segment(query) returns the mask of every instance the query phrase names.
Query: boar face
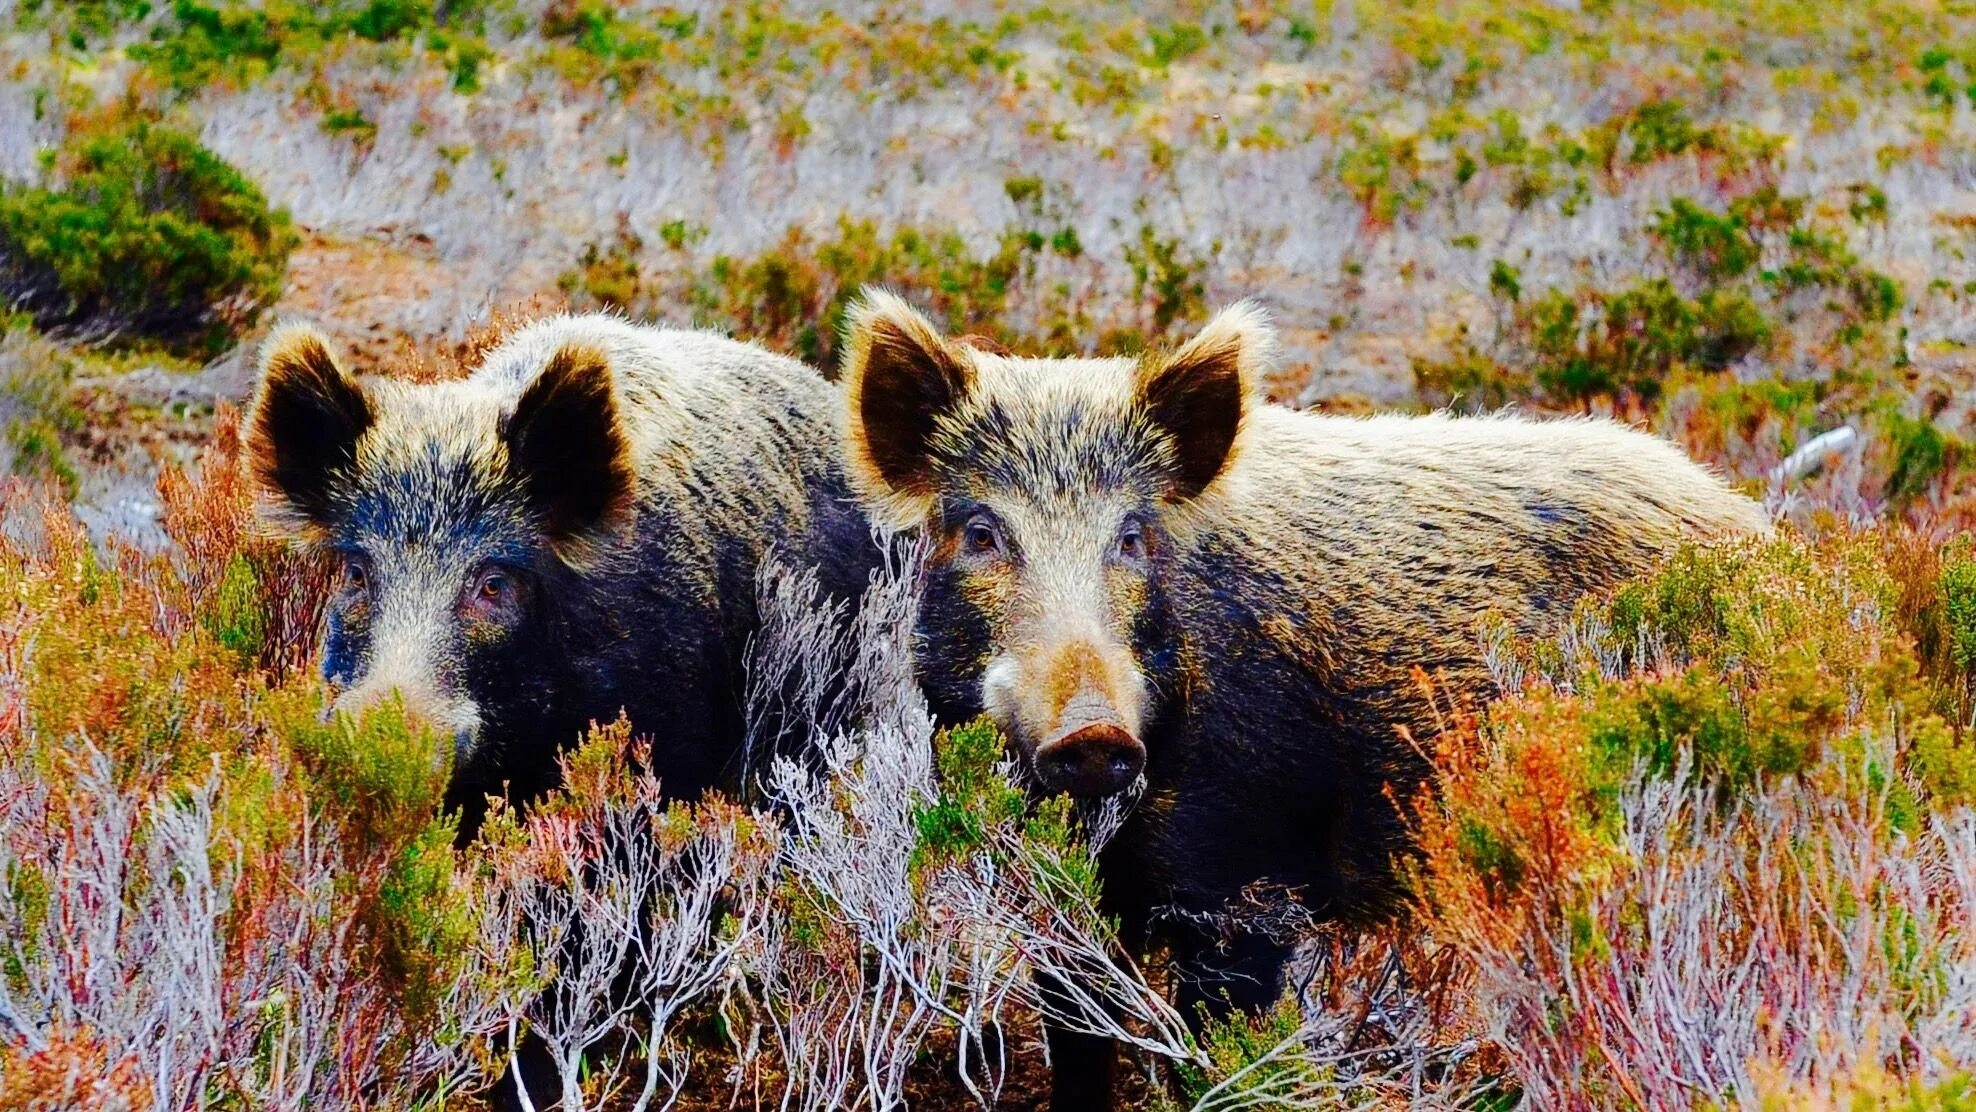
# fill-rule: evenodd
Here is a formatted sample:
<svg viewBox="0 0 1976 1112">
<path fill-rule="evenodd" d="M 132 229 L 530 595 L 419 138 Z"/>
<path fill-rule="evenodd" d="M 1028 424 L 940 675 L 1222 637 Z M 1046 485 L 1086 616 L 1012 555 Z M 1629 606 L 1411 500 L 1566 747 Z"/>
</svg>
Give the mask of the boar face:
<svg viewBox="0 0 1976 1112">
<path fill-rule="evenodd" d="M 631 513 L 633 483 L 609 365 L 596 351 L 573 346 L 557 353 L 519 393 L 474 379 L 424 386 L 384 382 L 362 384 L 343 373 L 314 332 L 290 329 L 270 339 L 249 432 L 249 461 L 275 518 L 330 557 L 335 573 L 322 670 L 338 691 L 336 709 L 356 709 L 395 691 L 413 715 L 451 734 L 460 765 L 530 725 L 557 703 L 558 663 L 545 652 L 562 584 L 602 556 Z"/>
<path fill-rule="evenodd" d="M 929 548 L 928 582 L 921 617 L 920 672 L 936 713 L 949 720 L 985 711 L 1010 735 L 1044 788 L 1080 796 L 1105 796 L 1131 785 L 1147 763 L 1146 737 L 1177 694 L 1181 671 L 1170 591 L 1197 530 L 1201 510 L 1234 450 L 1251 384 L 1270 341 L 1259 311 L 1243 305 L 1224 313 L 1178 352 L 1139 360 L 1014 360 L 950 341 L 898 299 L 873 293 L 852 317 L 847 338 L 848 456 L 861 495 L 880 521 L 924 532 Z"/>
</svg>

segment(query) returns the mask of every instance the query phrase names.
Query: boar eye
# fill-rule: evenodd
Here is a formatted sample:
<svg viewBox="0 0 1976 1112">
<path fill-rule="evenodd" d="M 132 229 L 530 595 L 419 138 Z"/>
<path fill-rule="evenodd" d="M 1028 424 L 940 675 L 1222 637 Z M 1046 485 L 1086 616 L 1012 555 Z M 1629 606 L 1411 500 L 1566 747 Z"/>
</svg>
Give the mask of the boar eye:
<svg viewBox="0 0 1976 1112">
<path fill-rule="evenodd" d="M 354 594 L 367 592 L 369 587 L 369 578 L 368 569 L 363 559 L 359 556 L 351 555 L 344 558 L 340 573 L 342 590 Z"/>
<path fill-rule="evenodd" d="M 1122 559 L 1135 562 L 1145 559 L 1146 549 L 1142 526 L 1137 521 L 1127 520 L 1121 528 L 1118 538 L 1118 554 Z"/>
<path fill-rule="evenodd" d="M 977 515 L 969 520 L 964 530 L 963 538 L 965 550 L 970 554 L 984 556 L 1001 554 L 1003 547 L 1003 542 L 999 532 L 992 521 L 983 516 Z"/>
<path fill-rule="evenodd" d="M 520 619 L 523 584 L 512 569 L 490 563 L 477 571 L 469 582 L 461 603 L 463 610 L 482 619 L 510 626 Z"/>
<path fill-rule="evenodd" d="M 500 603 L 512 598 L 514 591 L 513 579 L 507 572 L 499 568 L 490 568 L 482 571 L 477 577 L 474 590 L 475 598 L 484 603 Z"/>
</svg>

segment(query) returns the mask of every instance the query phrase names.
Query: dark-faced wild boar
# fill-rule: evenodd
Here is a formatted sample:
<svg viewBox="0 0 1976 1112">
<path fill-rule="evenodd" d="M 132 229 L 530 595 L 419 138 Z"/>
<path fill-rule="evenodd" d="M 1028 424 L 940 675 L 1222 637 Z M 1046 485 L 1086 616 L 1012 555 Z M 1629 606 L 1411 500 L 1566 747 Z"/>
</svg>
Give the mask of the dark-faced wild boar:
<svg viewBox="0 0 1976 1112">
<path fill-rule="evenodd" d="M 1289 893 L 1318 919 L 1367 919 L 1392 907 L 1394 854 L 1405 850 L 1405 829 L 1394 799 L 1424 781 L 1424 758 L 1403 736 L 1430 737 L 1433 717 L 1411 674 L 1422 667 L 1460 694 L 1485 690 L 1477 619 L 1494 613 L 1535 634 L 1566 613 L 1576 597 L 1639 571 L 1684 538 L 1765 531 L 1763 513 L 1667 443 L 1606 421 L 1312 416 L 1255 400 L 1274 337 L 1261 311 L 1245 304 L 1226 311 L 1175 352 L 1138 359 L 1012 359 L 947 340 L 900 299 L 874 292 L 850 315 L 844 367 L 850 476 L 871 513 L 894 527 L 923 531 L 930 551 L 920 633 L 922 684 L 939 718 L 952 723 L 985 711 L 1007 732 L 1043 790 L 1090 797 L 1125 791 L 1143 774 L 1144 795 L 1100 859 L 1105 898 L 1132 943 L 1157 932 L 1174 945 L 1182 1008 L 1266 1005 L 1276 997 L 1287 941 L 1229 914 L 1247 892 Z M 1108 1103 L 1110 1046 L 1053 1033 L 1059 1109 Z"/>
<path fill-rule="evenodd" d="M 741 656 L 755 625 L 755 572 L 769 554 L 817 565 L 825 587 L 850 595 L 862 587 L 873 550 L 867 526 L 850 501 L 835 449 L 842 403 L 833 387 L 803 364 L 711 334 L 650 328 L 599 315 L 551 318 L 513 333 L 464 380 L 422 385 L 350 377 L 314 331 L 290 326 L 269 339 L 249 433 L 249 461 L 276 520 L 333 557 L 337 569 L 322 666 L 347 710 L 396 690 L 412 713 L 445 729 L 456 746 L 452 800 L 473 827 L 489 793 L 527 798 L 554 785 L 558 747 L 574 741 L 589 722 L 627 712 L 636 730 L 654 737 L 652 763 L 669 794 L 687 798 L 731 778 L 743 734 Z"/>
</svg>

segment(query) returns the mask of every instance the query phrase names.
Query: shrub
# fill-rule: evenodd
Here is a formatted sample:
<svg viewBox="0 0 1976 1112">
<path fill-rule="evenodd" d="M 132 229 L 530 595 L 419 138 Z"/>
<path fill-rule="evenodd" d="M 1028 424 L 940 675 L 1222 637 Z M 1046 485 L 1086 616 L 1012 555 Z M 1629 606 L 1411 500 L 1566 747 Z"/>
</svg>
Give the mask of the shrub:
<svg viewBox="0 0 1976 1112">
<path fill-rule="evenodd" d="M 205 457 L 202 483 L 175 476 L 162 492 L 180 555 L 147 555 L 114 545 L 100 553 L 61 506 L 43 505 L 30 539 L 0 541 L 1 628 L 38 646 L 31 655 L 0 649 L 0 799 L 10 837 L 0 849 L 0 948 L 10 1026 L 0 1057 L 6 1085 L 47 1085 L 37 1097 L 60 1105 L 104 1099 L 135 1106 L 397 1103 L 454 1090 L 476 1074 L 497 1014 L 466 993 L 511 977 L 457 944 L 441 924 L 474 920 L 473 891 L 448 879 L 431 847 L 451 848 L 451 822 L 435 814 L 448 749 L 387 714 L 323 725 L 312 680 L 258 668 L 288 656 L 279 643 L 317 626 L 253 599 L 319 599 L 309 564 L 288 561 L 251 535 L 238 467 L 237 414 L 222 413 L 219 446 Z M 7 509 L 17 524 L 28 506 L 13 498 Z M 313 736 L 334 736 L 335 746 L 296 743 Z M 399 1001 L 439 1002 L 415 1013 Z"/>
<path fill-rule="evenodd" d="M 1206 307 L 1203 301 L 1205 263 L 1189 258 L 1182 244 L 1176 239 L 1160 239 L 1151 225 L 1141 225 L 1136 246 L 1128 245 L 1124 251 L 1125 261 L 1133 274 L 1133 292 L 1136 300 L 1149 304 L 1152 331 L 1165 334 L 1177 323 L 1186 323 L 1206 317 Z"/>
<path fill-rule="evenodd" d="M 1676 197 L 1667 209 L 1657 212 L 1651 230 L 1662 241 L 1677 260 L 1695 271 L 1706 281 L 1719 282 L 1744 276 L 1759 261 L 1760 251 L 1747 222 L 1737 213 L 1722 215 L 1709 212 L 1685 198 Z"/>
<path fill-rule="evenodd" d="M 836 237 L 813 243 L 806 234 L 792 230 L 779 248 L 749 261 L 718 257 L 694 289 L 693 302 L 702 314 L 745 335 L 761 337 L 821 366 L 834 366 L 837 343 L 850 302 L 865 285 L 883 283 L 917 299 L 957 333 L 996 332 L 1012 284 L 1020 276 L 1026 256 L 1043 248 L 1016 233 L 1005 235 L 995 253 L 979 258 L 957 232 L 902 228 L 885 237 L 872 222 L 840 217 Z"/>
<path fill-rule="evenodd" d="M 1415 389 L 1423 401 L 1434 407 L 1459 406 L 1466 411 L 1491 411 L 1536 396 L 1537 386 L 1528 374 L 1520 373 L 1478 350 L 1472 343 L 1461 342 L 1449 356 L 1439 359 L 1415 359 L 1413 366 Z"/>
<path fill-rule="evenodd" d="M 581 301 L 620 311 L 626 311 L 642 303 L 644 292 L 637 257 L 644 247 L 643 241 L 621 222 L 615 241 L 602 249 L 596 243 L 587 246 L 577 268 L 560 276 L 558 284 L 565 293 Z"/>
<path fill-rule="evenodd" d="M 1334 166 L 1337 177 L 1364 209 L 1367 224 L 1377 227 L 1390 226 L 1403 214 L 1423 206 L 1428 193 L 1417 137 L 1392 137 L 1362 122 L 1355 124 L 1352 141 L 1341 149 Z"/>
<path fill-rule="evenodd" d="M 717 256 L 702 270 L 675 284 L 645 266 L 645 240 L 625 226 L 609 246 L 592 245 L 559 283 L 579 304 L 601 305 L 634 313 L 656 313 L 684 301 L 699 324 L 718 327 L 785 350 L 827 369 L 834 365 L 837 341 L 849 303 L 866 285 L 883 284 L 917 300 L 955 331 L 1005 343 L 1026 339 L 1037 346 L 1063 346 L 1088 342 L 1066 284 L 1049 285 L 1038 277 L 1047 268 L 1084 267 L 1082 246 L 1072 228 L 1047 234 L 1032 227 L 1010 228 L 984 257 L 954 230 L 901 228 L 884 235 L 873 221 L 840 217 L 834 237 L 822 238 L 792 227 L 777 246 L 754 257 Z M 1200 290 L 1196 273 L 1172 245 L 1153 241 L 1149 230 L 1141 280 L 1148 312 L 1157 319 L 1173 319 L 1196 309 Z M 682 251 L 706 232 L 675 220 L 657 229 L 669 251 Z M 1015 189 L 1042 219 L 1041 184 L 1019 185 Z"/>
<path fill-rule="evenodd" d="M 244 328 L 280 291 L 288 255 L 296 241 L 285 213 L 269 208 L 259 190 L 189 135 L 140 118 L 76 132 L 54 157 L 55 187 L 16 188 L 0 195 L 0 291 L 49 327 L 100 338 L 144 337 L 192 350 L 210 350 Z"/>
<path fill-rule="evenodd" d="M 7 444 L 12 454 L 11 464 L 14 474 L 53 482 L 66 498 L 74 499 L 80 488 L 80 475 L 64 453 L 59 431 L 46 420 L 23 420 L 15 423 L 6 430 Z"/>
<path fill-rule="evenodd" d="M 1889 407 L 1879 415 L 1879 428 L 1885 443 L 1888 470 L 1884 491 L 1886 497 L 1898 506 L 1922 496 L 1941 477 L 1960 465 L 1964 453 L 1963 444 L 1925 417 L 1911 416 Z"/>
<path fill-rule="evenodd" d="M 1966 1028 L 1976 904 L 1969 796 L 1976 756 L 1932 710 L 1940 695 L 1917 664 L 1901 615 L 1914 613 L 1876 535 L 1840 535 L 1814 545 L 1792 537 L 1683 550 L 1662 570 L 1580 609 L 1565 637 L 1547 644 L 1494 640 L 1498 676 L 1510 697 L 1480 713 L 1455 711 L 1437 753 L 1441 795 L 1419 807 L 1422 858 L 1413 875 L 1417 902 L 1435 937 L 1475 961 L 1480 993 L 1528 1100 L 1684 1104 L 1703 1091 L 1746 1104 L 1786 1083 L 1800 1094 L 1843 1092 L 1858 1069 L 1900 1061 L 1903 1084 L 1932 1085 L 1972 1051 Z"/>
<path fill-rule="evenodd" d="M 1533 351 L 1535 378 L 1549 396 L 1565 402 L 1628 393 L 1650 401 L 1658 397 L 1672 374 L 1682 366 L 1716 371 L 1762 347 L 1771 337 L 1769 321 L 1745 294 L 1710 289 L 1696 299 L 1685 298 L 1666 279 L 1650 279 L 1614 293 L 1583 291 L 1575 297 L 1557 289 L 1518 305 L 1514 326 Z"/>
</svg>

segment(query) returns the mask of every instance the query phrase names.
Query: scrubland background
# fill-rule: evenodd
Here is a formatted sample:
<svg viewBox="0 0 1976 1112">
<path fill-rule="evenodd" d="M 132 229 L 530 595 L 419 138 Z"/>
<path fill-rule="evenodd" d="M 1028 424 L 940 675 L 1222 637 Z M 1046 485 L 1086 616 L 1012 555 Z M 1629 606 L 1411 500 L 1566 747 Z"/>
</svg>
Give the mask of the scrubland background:
<svg viewBox="0 0 1976 1112">
<path fill-rule="evenodd" d="M 1947 3 L 1654 3 L 695 5 L 371 0 L 0 0 L 0 291 L 13 308 L 0 343 L 0 457 L 13 473 L 0 586 L 0 811 L 7 817 L 0 1105 L 55 1091 L 74 1103 L 430 1106 L 473 1100 L 510 1026 L 558 1031 L 585 1099 L 627 1105 L 674 1088 L 711 1105 L 1036 1099 L 1033 969 L 1095 967 L 1147 1061 L 1179 1060 L 1178 1081 L 1134 1090 L 1144 1104 L 1385 1103 L 1617 1107 L 1969 1102 L 1976 1053 L 1976 757 L 1969 752 L 1976 645 L 1976 459 L 1976 7 Z M 309 656 L 320 573 L 253 531 L 232 453 L 256 338 L 284 316 L 316 320 L 363 371 L 442 376 L 517 318 L 565 305 L 728 329 L 829 368 L 844 302 L 864 282 L 885 282 L 964 330 L 1031 352 L 1127 352 L 1180 337 L 1229 300 L 1259 297 L 1284 332 L 1271 395 L 1297 407 L 1605 412 L 1667 435 L 1765 500 L 1789 526 L 1777 542 L 1685 553 L 1660 574 L 1585 607 L 1555 643 L 1489 637 L 1502 700 L 1449 708 L 1438 797 L 1419 803 L 1423 852 L 1407 926 L 1360 936 L 1318 928 L 1281 1014 L 1196 1042 L 1158 1000 L 1159 974 L 1113 963 L 1091 903 L 1088 848 L 1060 814 L 1023 818 L 980 731 L 939 744 L 894 664 L 877 661 L 842 721 L 838 792 L 787 781 L 780 823 L 717 807 L 671 812 L 608 758 L 630 734 L 600 732 L 582 791 L 455 853 L 417 732 L 390 720 L 315 726 Z M 537 996 L 571 923 L 610 910 L 582 863 L 617 823 L 665 828 L 643 880 L 664 887 L 676 953 L 643 957 L 636 1006 Z M 822 652 L 789 583 L 781 661 Z M 868 644 L 897 645 L 900 599 L 881 591 Z"/>
</svg>

